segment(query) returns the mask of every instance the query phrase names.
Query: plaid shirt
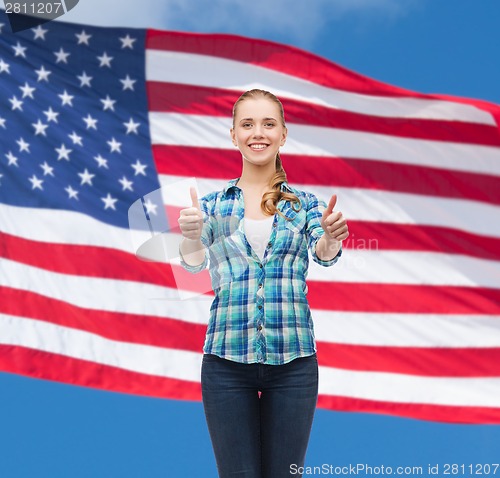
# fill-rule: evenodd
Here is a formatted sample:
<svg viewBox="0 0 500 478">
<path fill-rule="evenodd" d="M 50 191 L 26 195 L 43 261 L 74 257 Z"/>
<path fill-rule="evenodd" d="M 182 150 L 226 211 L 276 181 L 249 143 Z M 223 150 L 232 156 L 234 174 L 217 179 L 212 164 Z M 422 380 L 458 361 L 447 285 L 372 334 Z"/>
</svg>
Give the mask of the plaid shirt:
<svg viewBox="0 0 500 478">
<path fill-rule="evenodd" d="M 244 197 L 241 189 L 236 186 L 239 177 L 228 182 L 224 190 L 210 193 L 199 200 L 204 219 L 201 241 L 208 249 L 203 263 L 198 266 L 190 266 L 180 258 L 182 266 L 189 272 L 198 273 L 208 265 L 215 297 L 210 308 L 210 315 L 203 352 L 242 363 L 284 364 L 296 358 L 312 355 L 316 352 L 316 348 L 311 311 L 306 297 L 307 291 L 306 279 L 309 263 L 308 248 L 314 261 L 323 266 L 332 266 L 342 254 L 341 249 L 336 257 L 328 261 L 321 260 L 315 253 L 316 244 L 324 233 L 320 223 L 326 203 L 310 193 L 294 189 L 285 182 L 281 186 L 281 190 L 291 192 L 299 198 L 303 208 L 297 213 L 290 201 L 280 200 L 277 207 L 289 220 L 275 214 L 270 238 L 262 262 L 246 239 L 243 225 L 244 213 Z"/>
</svg>

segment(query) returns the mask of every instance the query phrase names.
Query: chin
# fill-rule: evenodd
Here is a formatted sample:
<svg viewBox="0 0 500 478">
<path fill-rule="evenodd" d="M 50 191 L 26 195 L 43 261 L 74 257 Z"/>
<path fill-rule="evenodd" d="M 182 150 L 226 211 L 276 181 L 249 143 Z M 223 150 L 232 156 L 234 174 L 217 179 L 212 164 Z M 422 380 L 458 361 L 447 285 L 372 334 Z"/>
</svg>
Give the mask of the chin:
<svg viewBox="0 0 500 478">
<path fill-rule="evenodd" d="M 244 160 L 245 160 L 250 163 L 257 166 L 265 166 L 269 164 L 270 163 L 274 163 L 276 158 L 275 154 L 274 156 L 265 158 L 260 157 L 258 158 L 250 158 L 247 156 L 243 156 Z"/>
</svg>

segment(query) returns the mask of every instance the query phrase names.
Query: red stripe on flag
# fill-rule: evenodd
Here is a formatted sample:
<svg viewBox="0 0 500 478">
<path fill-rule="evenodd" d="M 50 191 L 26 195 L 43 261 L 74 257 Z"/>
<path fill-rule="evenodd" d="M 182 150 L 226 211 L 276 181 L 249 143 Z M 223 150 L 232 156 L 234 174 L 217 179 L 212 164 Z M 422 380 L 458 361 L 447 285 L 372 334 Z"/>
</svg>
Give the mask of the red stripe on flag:
<svg viewBox="0 0 500 478">
<path fill-rule="evenodd" d="M 81 307 L 35 293 L 6 287 L 0 287 L 0 295 L 3 299 L 0 303 L 0 313 L 13 316 L 34 319 L 95 334 L 111 340 L 198 352 L 202 351 L 206 330 L 206 325 L 187 322 L 171 318 L 91 309 Z"/>
<path fill-rule="evenodd" d="M 118 250 L 93 246 L 86 246 L 40 242 L 26 239 L 0 232 L 0 238 L 3 248 L 3 252 L 0 256 L 18 262 L 50 271 L 77 276 L 102 278 L 133 281 L 158 285 L 169 288 L 176 289 L 180 286 L 190 291 L 213 294 L 209 276 L 202 274 L 191 274 L 179 266 L 139 260 L 135 255 Z M 173 258 L 177 251 L 172 251 Z M 66 259 L 71 256 L 71 260 Z"/>
<path fill-rule="evenodd" d="M 473 287 L 409 285 L 366 283 L 349 283 L 335 282 L 335 300 L 331 301 L 332 283 L 308 280 L 308 300 L 312 308 L 326 310 L 336 310 L 374 312 L 439 313 L 468 314 L 500 314 L 500 289 Z M 12 260 L 55 272 L 83 276 L 136 281 L 160 285 L 174 289 L 181 287 L 185 290 L 213 296 L 209 273 L 205 270 L 198 274 L 190 274 L 181 267 L 139 261 L 129 254 L 114 250 L 95 247 L 40 243 L 3 234 L 5 249 L 3 256 Z M 72 261 L 66 261 L 65 257 L 72 257 Z M 69 250 L 73 255 L 66 256 Z"/>
<path fill-rule="evenodd" d="M 377 312 L 444 313 L 461 314 L 500 314 L 500 290 L 481 287 L 435 286 L 367 283 L 335 283 L 335 301 L 331 300 L 332 283 L 309 280 L 308 302 L 314 309 Z M 179 283 L 185 290 L 213 295 L 207 269 L 198 274 L 190 274 L 179 266 L 162 266 L 156 263 L 140 262 L 131 255 L 118 251 L 86 246 L 43 245 L 23 239 L 15 239 L 4 234 L 3 239 L 9 238 L 9 246 L 4 257 L 55 272 L 92 277 L 103 277 L 121 280 L 131 280 L 160 285 L 176 289 Z M 71 255 L 61 253 L 66 247 L 71 251 Z"/>
<path fill-rule="evenodd" d="M 385 414 L 400 416 L 416 419 L 425 420 L 455 423 L 474 424 L 500 424 L 500 408 L 464 406 L 453 406 L 412 403 L 388 402 L 362 399 L 350 397 L 323 395 L 320 395 L 318 399 L 318 407 L 340 411 Z"/>
<path fill-rule="evenodd" d="M 396 284 L 386 284 L 329 282 L 309 282 L 308 301 L 314 309 L 374 313 L 406 313 L 473 314 L 500 315 L 500 289 L 492 289 L 475 287 L 406 285 Z"/>
<path fill-rule="evenodd" d="M 282 102 L 286 115 L 286 123 L 302 124 L 313 126 L 333 128 L 388 135 L 398 137 L 458 143 L 475 144 L 487 146 L 500 146 L 500 137 L 495 126 L 481 124 L 429 119 L 379 117 L 336 109 L 283 97 Z M 149 81 L 147 85 L 149 108 L 152 112 L 165 112 L 222 117 L 228 117 L 236 100 L 243 91 L 237 91 L 193 85 L 164 82 Z"/>
<path fill-rule="evenodd" d="M 384 161 L 349 158 L 293 155 L 287 154 L 281 158 L 290 183 L 311 184 L 332 187 L 347 187 L 408 193 L 447 198 L 467 199 L 500 205 L 500 178 L 489 175 L 429 167 L 401 164 Z M 230 177 L 238 177 L 241 173 L 241 156 L 237 150 L 166 145 L 153 145 L 153 151 L 159 174 L 191 177 L 196 170 L 196 177 L 219 179 Z M 312 162 L 316 167 L 311 168 Z"/>
<path fill-rule="evenodd" d="M 269 41 L 226 34 L 213 34 L 172 32 L 149 29 L 146 35 L 146 48 L 152 50 L 162 50 L 212 56 L 256 65 L 307 80 L 312 83 L 338 89 L 370 95 L 391 96 L 405 96 L 417 98 L 428 96 L 383 83 L 361 75 L 335 64 L 328 60 L 295 47 Z"/>
<path fill-rule="evenodd" d="M 450 228 L 419 225 L 412 225 L 362 221 L 349 221 L 350 236 L 342 245 L 347 249 L 365 249 L 438 252 L 450 254 L 460 254 L 485 259 L 500 261 L 500 239 L 470 233 Z"/>
<path fill-rule="evenodd" d="M 52 380 L 69 384 L 137 395 L 161 398 L 189 400 L 201 400 L 201 387 L 199 382 L 194 382 L 144 374 L 92 362 L 17 346 L 0 345 L 0 369 L 5 372 L 14 373 L 40 379 Z"/>
<path fill-rule="evenodd" d="M 500 377 L 500 347 L 464 347 L 460 348 L 442 347 L 376 346 L 330 343 L 318 341 L 317 345 L 319 365 L 349 370 L 396 373 L 420 376 L 449 377 Z"/>
</svg>

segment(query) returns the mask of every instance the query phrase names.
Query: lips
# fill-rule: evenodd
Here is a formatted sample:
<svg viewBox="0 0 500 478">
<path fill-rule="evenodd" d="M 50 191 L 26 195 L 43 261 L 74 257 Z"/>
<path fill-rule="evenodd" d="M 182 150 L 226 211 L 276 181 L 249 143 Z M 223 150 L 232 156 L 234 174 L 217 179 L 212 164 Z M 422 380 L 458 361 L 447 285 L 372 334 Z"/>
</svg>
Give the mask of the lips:
<svg viewBox="0 0 500 478">
<path fill-rule="evenodd" d="M 249 145 L 250 149 L 251 149 L 254 151 L 261 151 L 267 148 L 270 145 L 263 143 L 253 143 Z"/>
</svg>

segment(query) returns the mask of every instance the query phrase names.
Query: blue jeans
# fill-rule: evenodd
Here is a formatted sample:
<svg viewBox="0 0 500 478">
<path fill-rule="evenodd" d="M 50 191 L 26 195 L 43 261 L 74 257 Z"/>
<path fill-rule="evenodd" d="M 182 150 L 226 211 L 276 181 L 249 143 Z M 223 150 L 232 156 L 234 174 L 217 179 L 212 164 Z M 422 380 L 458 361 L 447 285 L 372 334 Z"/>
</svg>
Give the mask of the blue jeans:
<svg viewBox="0 0 500 478">
<path fill-rule="evenodd" d="M 201 373 L 202 396 L 206 419 L 214 451 L 220 478 L 280 478 L 302 476 L 291 472 L 297 467 L 303 466 L 318 396 L 318 364 L 316 355 L 296 359 L 284 365 L 246 364 L 227 360 L 211 354 L 204 354 Z"/>
</svg>

